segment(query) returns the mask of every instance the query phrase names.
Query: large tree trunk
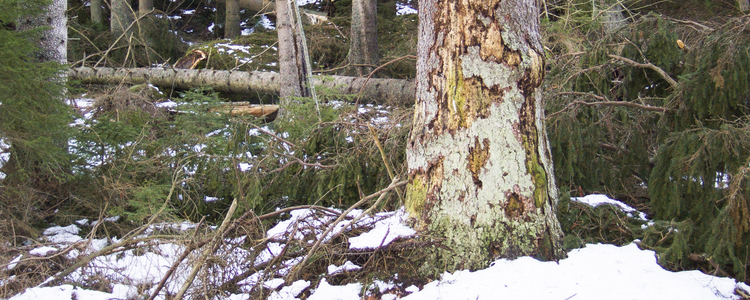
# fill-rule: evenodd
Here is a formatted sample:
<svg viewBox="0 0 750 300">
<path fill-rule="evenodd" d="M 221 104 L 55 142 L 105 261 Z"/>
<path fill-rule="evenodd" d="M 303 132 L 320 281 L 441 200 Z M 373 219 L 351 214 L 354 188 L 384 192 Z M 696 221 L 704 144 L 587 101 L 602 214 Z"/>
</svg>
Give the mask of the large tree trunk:
<svg viewBox="0 0 750 300">
<path fill-rule="evenodd" d="M 225 31 L 224 38 L 231 39 L 235 38 L 240 36 L 240 15 L 239 0 L 226 0 L 226 4 Z"/>
<path fill-rule="evenodd" d="M 127 30 L 135 19 L 133 14 L 134 12 L 130 4 L 130 0 L 111 0 L 111 7 L 110 28 L 111 32 L 117 36 L 124 34 L 128 31 L 124 40 L 126 41 L 130 40 L 126 37 L 130 35 L 131 30 Z"/>
<path fill-rule="evenodd" d="M 371 72 L 378 63 L 377 25 L 377 0 L 352 0 L 352 13 L 350 37 L 350 47 L 348 55 L 348 60 L 354 67 L 358 76 Z"/>
<path fill-rule="evenodd" d="M 544 123 L 541 86 L 544 73 L 544 55 L 539 32 L 537 0 L 424 0 L 419 3 L 419 33 L 417 71 L 417 89 L 413 129 L 406 149 L 410 183 L 407 190 L 406 206 L 418 229 L 429 234 L 438 245 L 428 250 L 434 258 L 424 271 L 433 273 L 464 268 L 475 269 L 485 267 L 494 259 L 531 255 L 546 259 L 558 259 L 565 255 L 561 248 L 562 231 L 555 215 L 558 198 Z"/>
<path fill-rule="evenodd" d="M 126 83 L 133 84 L 150 83 L 157 86 L 168 88 L 186 89 L 202 87 L 210 87 L 217 91 L 237 93 L 279 93 L 282 85 L 280 74 L 271 72 L 258 72 L 228 71 L 201 69 L 122 68 L 121 69 L 80 67 L 69 71 L 70 79 L 92 84 L 115 84 Z M 389 104 L 409 104 L 414 102 L 415 85 L 413 81 L 390 79 L 372 78 L 368 80 L 363 78 L 340 76 L 327 76 L 325 80 L 314 78 L 313 83 L 324 91 L 330 91 L 334 93 L 359 95 L 361 90 L 362 102 Z"/>
<path fill-rule="evenodd" d="M 91 0 L 90 4 L 91 14 L 91 21 L 94 23 L 99 24 L 103 24 L 103 15 L 102 4 L 102 0 Z"/>
</svg>

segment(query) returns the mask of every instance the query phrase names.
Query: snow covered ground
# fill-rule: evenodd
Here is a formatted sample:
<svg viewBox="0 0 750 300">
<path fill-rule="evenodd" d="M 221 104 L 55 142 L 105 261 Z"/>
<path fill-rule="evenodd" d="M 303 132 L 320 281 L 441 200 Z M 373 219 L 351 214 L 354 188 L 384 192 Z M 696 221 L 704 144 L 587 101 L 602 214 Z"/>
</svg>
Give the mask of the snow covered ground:
<svg viewBox="0 0 750 300">
<path fill-rule="evenodd" d="M 443 274 L 440 280 L 431 282 L 420 288 L 415 286 L 402 287 L 396 274 L 390 282 L 376 281 L 372 284 L 352 283 L 345 285 L 332 285 L 323 278 L 317 283 L 301 280 L 285 285 L 282 277 L 286 271 L 268 276 L 260 271 L 242 282 L 247 289 L 259 285 L 271 291 L 268 299 L 298 299 L 306 289 L 310 291 L 308 299 L 319 300 L 378 298 L 383 299 L 591 299 L 742 299 L 734 291 L 739 288 L 750 294 L 750 287 L 733 279 L 710 276 L 697 271 L 670 272 L 657 265 L 654 251 L 640 250 L 635 243 L 621 247 L 601 244 L 591 245 L 568 252 L 568 257 L 558 262 L 543 262 L 527 257 L 512 260 L 498 259 L 487 268 L 473 272 L 461 271 Z M 107 291 L 92 291 L 69 284 L 32 288 L 10 299 L 68 299 L 87 300 L 110 299 L 141 299 L 151 292 L 185 248 L 181 244 L 161 243 L 138 252 L 130 250 L 97 258 L 84 270 L 79 270 L 66 277 L 72 282 L 81 282 L 93 274 L 113 279 L 116 283 Z M 326 239 L 351 225 L 356 227 L 365 226 L 370 229 L 355 237 L 349 238 L 350 249 L 371 249 L 386 245 L 396 239 L 412 236 L 416 232 L 402 223 L 406 216 L 402 210 L 365 216 L 354 224 L 350 224 L 363 211 L 353 210 L 343 222 L 334 225 L 335 214 L 303 209 L 292 211 L 287 219 L 279 222 L 265 233 L 268 238 L 279 242 L 270 243 L 252 263 L 258 265 L 268 261 L 281 253 L 284 240 L 309 238 L 310 234 Z M 88 241 L 78 236 L 78 226 L 89 226 L 87 222 L 82 221 L 68 226 L 51 228 L 45 231 L 47 245 L 30 251 L 24 258 L 34 256 L 49 256 L 72 244 L 88 245 L 89 250 L 81 252 L 74 250 L 65 254 L 70 260 L 80 259 L 85 253 L 100 249 L 108 245 L 105 239 Z M 248 252 L 239 247 L 226 249 L 228 259 L 221 272 L 240 274 L 242 265 L 230 261 L 242 261 Z M 602 195 L 572 199 L 592 205 L 608 203 L 641 217 L 636 211 L 622 203 Z M 186 263 L 177 268 L 177 272 L 163 289 L 174 294 L 184 282 L 191 266 Z M 356 272 L 362 267 L 348 261 L 341 266 L 331 265 L 323 276 L 346 272 Z M 191 224 L 161 224 L 153 229 L 169 227 L 180 230 L 190 230 Z M 250 299 L 250 294 L 227 294 L 223 299 Z M 5 268 L 12 269 L 23 258 L 17 257 Z M 293 259 L 283 262 L 291 268 L 302 259 Z M 334 226 L 328 237 L 321 236 L 326 226 Z M 229 244 L 243 242 L 243 237 L 225 241 Z M 143 291 L 143 285 L 152 285 L 150 289 Z M 163 293 L 156 299 L 164 299 Z"/>
</svg>

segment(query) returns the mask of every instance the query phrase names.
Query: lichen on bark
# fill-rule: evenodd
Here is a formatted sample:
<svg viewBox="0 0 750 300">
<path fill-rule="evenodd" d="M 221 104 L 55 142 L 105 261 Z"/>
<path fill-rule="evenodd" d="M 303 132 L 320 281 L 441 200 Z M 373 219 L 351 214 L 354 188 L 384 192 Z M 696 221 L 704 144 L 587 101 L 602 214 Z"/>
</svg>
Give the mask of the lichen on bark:
<svg viewBox="0 0 750 300">
<path fill-rule="evenodd" d="M 522 22 L 538 22 L 534 12 L 506 11 L 518 9 L 534 9 L 533 0 L 474 1 L 470 0 L 425 0 L 420 7 L 419 57 L 417 72 L 424 78 L 418 78 L 414 125 L 407 153 L 411 184 L 406 207 L 416 220 L 417 228 L 426 231 L 438 245 L 430 250 L 436 264 L 429 268 L 436 273 L 463 268 L 478 269 L 498 257 L 512 258 L 524 255 L 535 255 L 553 259 L 564 255 L 558 247 L 562 234 L 555 216 L 556 194 L 554 182 L 548 180 L 551 169 L 543 123 L 539 90 L 544 68 L 538 33 L 522 32 L 539 26 Z"/>
</svg>

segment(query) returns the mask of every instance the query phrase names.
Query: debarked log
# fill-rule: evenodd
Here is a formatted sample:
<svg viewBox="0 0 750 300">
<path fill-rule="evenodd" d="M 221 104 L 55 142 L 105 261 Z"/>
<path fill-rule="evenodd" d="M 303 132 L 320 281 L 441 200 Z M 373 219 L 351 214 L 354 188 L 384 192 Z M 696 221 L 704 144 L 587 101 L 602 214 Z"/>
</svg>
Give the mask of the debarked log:
<svg viewBox="0 0 750 300">
<path fill-rule="evenodd" d="M 209 87 L 219 92 L 242 93 L 263 93 L 278 94 L 280 78 L 279 73 L 253 71 L 249 72 L 200 69 L 144 68 L 103 68 L 80 67 L 69 69 L 69 79 L 91 84 L 136 84 L 149 83 L 156 86 L 166 88 L 187 89 L 203 87 Z M 384 104 L 394 104 L 410 106 L 414 103 L 415 95 L 415 81 L 411 80 L 379 78 L 366 78 L 342 76 L 314 76 L 313 82 L 323 94 L 335 96 L 340 94 L 353 95 L 355 99 L 360 96 L 360 102 Z"/>
</svg>

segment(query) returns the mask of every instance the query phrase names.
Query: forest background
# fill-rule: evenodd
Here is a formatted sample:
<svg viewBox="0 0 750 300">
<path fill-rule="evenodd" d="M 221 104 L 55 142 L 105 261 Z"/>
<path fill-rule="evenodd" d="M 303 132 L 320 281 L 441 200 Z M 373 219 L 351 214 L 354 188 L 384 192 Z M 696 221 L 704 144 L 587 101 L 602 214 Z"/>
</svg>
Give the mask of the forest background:
<svg viewBox="0 0 750 300">
<path fill-rule="evenodd" d="M 280 208 L 304 205 L 345 208 L 405 176 L 404 148 L 411 125 L 411 103 L 379 98 L 380 106 L 365 103 L 356 95 L 333 90 L 320 91 L 320 107 L 311 98 L 295 98 L 276 121 L 224 114 L 228 102 L 279 103 L 275 93 L 217 93 L 209 89 L 177 90 L 144 85 L 88 84 L 72 79 L 63 87 L 57 79 L 63 67 L 164 67 L 200 49 L 207 56 L 194 67 L 222 70 L 278 71 L 277 33 L 272 29 L 276 17 L 241 9 L 242 34 L 226 40 L 225 2 L 207 1 L 153 1 L 154 10 L 134 18 L 134 26 L 114 30 L 108 22 L 93 22 L 88 1 L 68 1 L 68 66 L 37 62 L 34 39 L 41 30 L 19 31 L 14 24 L 20 16 L 41 13 L 45 3 L 24 6 L 15 1 L 4 0 L 0 14 L 0 66 L 2 70 L 0 129 L 3 152 L 0 234 L 5 263 L 50 224 L 67 224 L 82 218 L 102 219 L 120 215 L 120 220 L 91 229 L 94 236 L 120 236 L 154 220 L 219 224 L 237 198 L 235 216 L 264 215 Z M 641 248 L 657 250 L 660 265 L 673 270 L 696 269 L 748 282 L 750 258 L 750 194 L 747 170 L 750 162 L 750 124 L 747 115 L 750 102 L 750 22 L 744 1 L 568 1 L 547 2 L 541 17 L 548 71 L 544 84 L 547 124 L 557 181 L 562 197 L 558 218 L 566 234 L 565 247 L 571 249 L 593 242 L 625 244 L 639 238 Z M 418 9 L 415 2 L 377 2 L 378 61 L 374 65 L 350 63 L 351 1 L 314 1 L 303 6 L 327 19 L 304 27 L 314 74 L 322 76 L 363 74 L 381 78 L 414 79 L 417 16 L 396 14 L 400 8 Z M 647 213 L 654 223 L 645 224 L 609 207 L 591 208 L 566 199 L 594 193 L 605 193 Z M 15 271 L 25 276 L 16 286 L 4 287 L 3 298 L 66 268 L 66 261 L 33 262 Z M 402 192 L 389 194 L 378 209 L 395 209 L 403 205 Z M 61 98 L 96 99 L 90 108 L 77 101 L 54 101 Z M 417 255 L 404 250 L 404 260 Z"/>
</svg>

